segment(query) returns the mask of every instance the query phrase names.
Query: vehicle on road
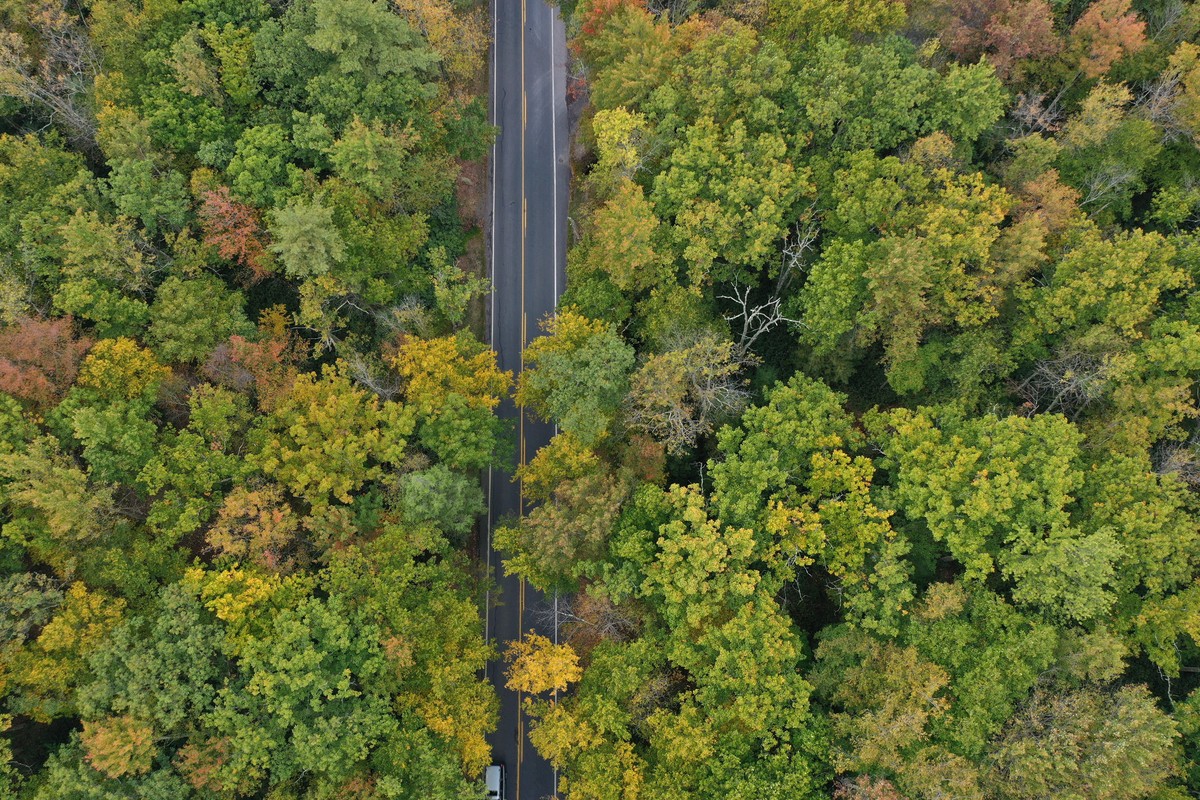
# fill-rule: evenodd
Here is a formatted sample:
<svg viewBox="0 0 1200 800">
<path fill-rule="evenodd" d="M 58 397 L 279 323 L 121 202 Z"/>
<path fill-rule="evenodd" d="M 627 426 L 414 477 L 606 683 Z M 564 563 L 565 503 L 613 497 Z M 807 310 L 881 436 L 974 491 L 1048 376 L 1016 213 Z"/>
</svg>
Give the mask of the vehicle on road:
<svg viewBox="0 0 1200 800">
<path fill-rule="evenodd" d="M 505 796 L 505 775 L 503 765 L 494 765 L 486 768 L 485 773 L 485 780 L 486 796 L 487 800 L 504 800 Z"/>
</svg>

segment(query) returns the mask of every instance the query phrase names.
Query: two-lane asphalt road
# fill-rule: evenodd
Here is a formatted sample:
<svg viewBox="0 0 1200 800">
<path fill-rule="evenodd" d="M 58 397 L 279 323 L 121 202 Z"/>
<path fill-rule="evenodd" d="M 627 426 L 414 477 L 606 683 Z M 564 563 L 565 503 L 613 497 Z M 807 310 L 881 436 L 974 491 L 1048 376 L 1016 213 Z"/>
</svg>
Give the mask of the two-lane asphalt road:
<svg viewBox="0 0 1200 800">
<path fill-rule="evenodd" d="M 501 129 L 492 153 L 492 196 L 490 337 L 502 369 L 521 372 L 525 344 L 540 333 L 538 322 L 553 311 L 565 283 L 568 137 L 565 102 L 565 31 L 557 11 L 544 0 L 493 0 L 492 121 Z M 490 595 L 484 630 L 501 648 L 532 629 L 556 639 L 555 626 L 530 612 L 547 605 L 548 600 L 514 577 L 504 574 L 500 554 L 492 549 L 491 533 L 498 520 L 529 511 L 510 469 L 492 471 L 488 476 L 489 515 L 481 553 L 496 579 L 498 590 Z M 488 670 L 501 699 L 500 724 L 492 740 L 496 762 L 507 767 L 507 800 L 539 800 L 555 796 L 557 775 L 528 742 L 529 719 L 522 713 L 522 697 L 505 688 L 501 664 L 493 663 Z M 513 465 L 526 462 L 552 437 L 552 427 L 528 416 L 507 402 L 500 409 L 501 416 L 515 421 L 518 434 L 518 450 Z"/>
</svg>

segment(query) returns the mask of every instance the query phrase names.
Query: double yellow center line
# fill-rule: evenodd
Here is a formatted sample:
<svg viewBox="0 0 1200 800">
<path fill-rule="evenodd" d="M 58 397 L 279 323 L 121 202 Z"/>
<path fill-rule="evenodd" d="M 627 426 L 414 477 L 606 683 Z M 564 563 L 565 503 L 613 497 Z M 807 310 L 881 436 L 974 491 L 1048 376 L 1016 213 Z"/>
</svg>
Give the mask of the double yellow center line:
<svg viewBox="0 0 1200 800">
<path fill-rule="evenodd" d="M 525 36 L 527 17 L 527 0 L 521 0 L 520 60 L 521 110 L 521 240 L 520 247 L 521 301 L 521 325 L 520 370 L 524 370 L 524 350 L 527 344 L 528 334 L 525 304 L 527 219 L 526 172 L 527 92 L 525 78 L 526 55 Z M 516 799 L 521 798 L 521 770 L 524 750 L 525 734 L 522 693 L 517 691 L 517 730 Z M 518 642 L 524 638 L 525 580 L 521 578 L 519 584 L 518 611 Z M 519 411 L 519 463 L 522 467 L 526 464 L 525 413 L 522 407 Z M 518 516 L 524 516 L 523 483 L 518 480 Z"/>
</svg>

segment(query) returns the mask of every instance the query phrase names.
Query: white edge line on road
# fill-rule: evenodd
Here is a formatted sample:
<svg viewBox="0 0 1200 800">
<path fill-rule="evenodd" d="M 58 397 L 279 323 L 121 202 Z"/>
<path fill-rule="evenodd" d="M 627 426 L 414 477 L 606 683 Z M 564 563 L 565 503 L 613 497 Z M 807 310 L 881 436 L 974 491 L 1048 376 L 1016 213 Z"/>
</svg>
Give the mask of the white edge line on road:
<svg viewBox="0 0 1200 800">
<path fill-rule="evenodd" d="M 555 45 L 557 40 L 554 7 L 548 2 L 546 6 L 550 21 L 549 27 L 550 37 L 550 75 L 552 84 L 551 97 L 552 169 L 553 225 L 553 252 L 552 256 L 553 266 L 554 308 L 552 312 L 556 315 L 559 296 L 558 291 L 558 271 L 559 259 L 558 241 L 559 229 L 558 212 L 559 156 L 557 148 L 557 108 L 558 102 L 556 80 L 556 58 Z"/>
<path fill-rule="evenodd" d="M 489 344 L 495 353 L 495 309 L 496 297 L 495 274 L 496 206 L 496 162 L 498 147 L 498 136 L 493 141 L 490 167 L 491 177 L 491 219 L 489 267 L 491 286 L 489 332 Z M 484 640 L 486 644 L 490 639 L 490 583 L 492 579 L 492 529 L 493 467 L 488 468 L 486 539 L 486 561 L 487 573 L 485 578 L 487 589 L 485 593 L 485 623 Z M 497 86 L 498 15 L 497 0 L 492 0 L 492 81 L 491 124 L 495 127 L 498 121 L 497 110 L 498 103 Z"/>
<path fill-rule="evenodd" d="M 558 101 L 556 81 L 556 41 L 555 10 L 551 4 L 547 3 L 547 10 L 550 17 L 550 74 L 552 86 L 551 93 L 552 166 L 553 206 L 553 244 L 552 266 L 554 292 L 553 297 L 554 305 L 552 313 L 556 316 L 559 297 L 558 277 L 559 265 L 559 251 L 558 247 L 559 225 L 558 212 L 559 156 L 557 146 L 557 115 Z M 556 586 L 554 593 L 553 639 L 555 645 L 559 645 L 559 594 Z M 558 795 L 558 769 L 553 766 L 552 790 L 556 799 Z M 555 690 L 555 702 L 559 693 Z M 554 425 L 555 435 L 558 425 Z M 565 83 L 564 85 L 564 103 L 565 101 Z"/>
</svg>

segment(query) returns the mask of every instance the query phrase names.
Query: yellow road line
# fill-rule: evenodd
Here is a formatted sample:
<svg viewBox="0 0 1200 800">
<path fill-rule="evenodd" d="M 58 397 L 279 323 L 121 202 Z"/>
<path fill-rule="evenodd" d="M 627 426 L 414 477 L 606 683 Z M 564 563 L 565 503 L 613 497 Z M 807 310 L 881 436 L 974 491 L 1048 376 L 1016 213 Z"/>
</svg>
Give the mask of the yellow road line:
<svg viewBox="0 0 1200 800">
<path fill-rule="evenodd" d="M 525 81 L 525 30 L 527 15 L 527 0 L 521 0 L 521 55 L 520 59 L 522 115 L 521 146 L 521 192 L 522 212 L 521 235 L 521 324 L 520 369 L 524 369 L 524 350 L 527 338 L 525 303 L 526 224 L 526 143 L 527 95 Z M 523 759 L 524 729 L 523 715 L 521 710 L 522 696 L 518 691 L 518 733 L 516 800 L 521 799 L 521 768 Z M 523 579 L 520 583 L 518 613 L 518 641 L 523 640 L 523 618 L 525 587 Z M 520 459 L 523 465 L 525 453 L 524 412 L 522 408 L 520 415 L 520 437 L 519 441 Z M 518 514 L 523 516 L 523 487 L 519 481 L 519 501 Z"/>
</svg>

